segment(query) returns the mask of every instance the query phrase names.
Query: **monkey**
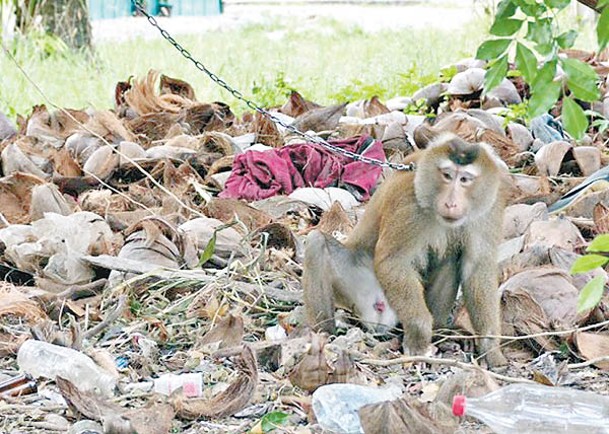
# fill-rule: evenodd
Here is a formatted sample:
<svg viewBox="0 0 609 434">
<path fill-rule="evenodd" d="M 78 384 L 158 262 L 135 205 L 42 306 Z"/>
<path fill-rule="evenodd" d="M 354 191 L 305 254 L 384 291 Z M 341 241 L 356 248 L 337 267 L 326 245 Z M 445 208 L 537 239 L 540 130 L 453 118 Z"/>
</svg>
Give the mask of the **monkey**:
<svg viewBox="0 0 609 434">
<path fill-rule="evenodd" d="M 395 311 L 390 307 L 384 292 L 373 271 L 372 258 L 367 254 L 346 248 L 335 238 L 318 230 L 312 230 L 306 240 L 303 281 L 303 297 L 309 323 L 316 325 L 315 329 L 331 333 L 335 330 L 334 311 L 335 305 L 347 308 L 355 312 L 365 327 L 370 331 L 382 334 L 395 327 L 398 323 Z M 346 269 L 350 270 L 348 274 L 342 273 Z"/>
<path fill-rule="evenodd" d="M 394 312 L 404 330 L 403 348 L 406 355 L 424 355 L 431 344 L 432 328 L 445 326 L 461 286 L 466 308 L 476 334 L 486 336 L 498 335 L 500 331 L 500 295 L 498 291 L 497 248 L 500 241 L 507 186 L 507 166 L 486 143 L 468 143 L 456 135 L 446 133 L 440 135 L 425 149 L 409 156 L 406 161 L 417 164 L 414 172 L 396 171 L 383 182 L 372 197 L 362 217 L 344 243 L 314 231 L 307 236 L 303 271 L 303 289 L 307 321 L 314 329 L 332 332 L 334 328 L 334 299 L 345 299 L 368 321 L 374 318 L 389 328 L 394 320 L 391 316 L 374 315 L 375 302 L 387 300 L 386 312 Z M 478 349 L 492 368 L 507 363 L 494 338 L 479 339 Z"/>
</svg>

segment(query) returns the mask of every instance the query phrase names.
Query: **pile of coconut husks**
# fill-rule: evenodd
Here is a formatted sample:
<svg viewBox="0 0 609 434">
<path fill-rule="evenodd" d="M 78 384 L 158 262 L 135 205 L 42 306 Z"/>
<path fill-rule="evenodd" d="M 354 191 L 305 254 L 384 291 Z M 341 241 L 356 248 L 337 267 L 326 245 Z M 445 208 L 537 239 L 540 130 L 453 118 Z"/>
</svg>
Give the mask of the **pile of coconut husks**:
<svg viewBox="0 0 609 434">
<path fill-rule="evenodd" d="M 511 364 L 499 374 L 484 371 L 472 359 L 469 321 L 463 309 L 455 308 L 454 329 L 438 331 L 434 340 L 437 352 L 424 363 L 413 364 L 401 354 L 399 330 L 383 336 L 370 335 L 348 311 L 338 311 L 340 332 L 335 336 L 316 335 L 304 326 L 301 287 L 303 240 L 313 227 L 344 239 L 362 214 L 366 200 L 391 169 L 358 163 L 323 149 L 255 112 L 237 117 L 224 102 L 200 102 L 189 83 L 152 72 L 145 77 L 116 84 L 114 110 L 33 108 L 31 114 L 14 123 L 0 115 L 0 430 L 7 432 L 253 432 L 322 432 L 311 403 L 311 393 L 326 383 L 348 383 L 398 389 L 400 398 L 366 407 L 359 413 L 365 432 L 453 432 L 461 421 L 451 415 L 448 404 L 456 391 L 475 396 L 512 381 L 528 380 L 607 393 L 607 379 L 609 336 L 600 325 L 609 319 L 609 298 L 583 313 L 576 310 L 580 290 L 593 276 L 607 276 L 603 269 L 571 276 L 569 269 L 595 235 L 609 231 L 609 175 L 606 143 L 609 139 L 609 62 L 584 52 L 570 51 L 563 53 L 589 62 L 599 74 L 602 100 L 585 107 L 599 114 L 584 139 L 576 143 L 561 128 L 560 107 L 525 126 L 508 107 L 528 97 L 526 85 L 518 78 L 507 79 L 489 94 L 484 94 L 484 62 L 467 59 L 453 66 L 454 73 L 415 93 L 382 102 L 377 98 L 323 107 L 294 92 L 282 107 L 268 108 L 282 122 L 356 153 L 395 162 L 426 144 L 437 132 L 451 131 L 470 141 L 487 141 L 510 167 L 512 186 L 504 223 L 500 259 L 503 323 L 504 351 Z M 107 395 L 61 376 L 25 377 L 16 356 L 23 343 L 35 339 L 78 351 L 110 376 L 116 387 Z M 461 432 L 488 432 L 468 419 L 461 422 Z"/>
</svg>

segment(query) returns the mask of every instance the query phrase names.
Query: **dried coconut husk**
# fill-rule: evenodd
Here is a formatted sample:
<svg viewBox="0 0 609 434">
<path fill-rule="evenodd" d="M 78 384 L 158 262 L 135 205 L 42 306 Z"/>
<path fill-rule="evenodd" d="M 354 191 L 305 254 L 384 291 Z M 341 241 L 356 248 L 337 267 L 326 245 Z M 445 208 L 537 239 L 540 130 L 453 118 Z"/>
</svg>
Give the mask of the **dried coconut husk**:
<svg viewBox="0 0 609 434">
<path fill-rule="evenodd" d="M 309 131 L 319 132 L 324 131 L 332 131 L 337 128 L 339 121 L 345 110 L 347 103 L 345 103 L 312 110 L 295 119 L 292 125 L 299 130 L 304 132 Z"/>
<path fill-rule="evenodd" d="M 345 210 L 339 201 L 335 201 L 329 209 L 323 213 L 318 225 L 315 228 L 323 232 L 334 236 L 335 234 L 345 236 L 349 234 L 354 227 L 353 223 L 345 211 Z M 307 233 L 314 228 L 311 228 L 305 231 Z"/>
<path fill-rule="evenodd" d="M 182 80 L 170 77 L 162 74 L 160 78 L 160 86 L 159 84 L 161 94 L 172 94 L 177 95 L 184 98 L 192 101 L 196 101 L 195 93 L 193 87 L 188 83 Z"/>
<path fill-rule="evenodd" d="M 204 132 L 200 140 L 200 145 L 198 149 L 200 153 L 206 153 L 219 154 L 223 156 L 232 155 L 236 152 L 235 151 L 231 137 L 224 133 L 216 132 Z"/>
<path fill-rule="evenodd" d="M 218 198 L 213 198 L 210 202 L 205 205 L 202 210 L 208 217 L 214 218 L 226 223 L 232 222 L 236 218 L 246 226 L 249 232 L 268 224 L 272 222 L 272 217 L 265 212 L 254 208 L 241 200 Z"/>
<path fill-rule="evenodd" d="M 26 121 L 27 125 L 25 132 L 27 136 L 35 137 L 43 142 L 49 142 L 58 148 L 66 138 L 79 128 L 81 123 L 86 123 L 89 117 L 87 113 L 81 110 L 63 109 L 50 113 L 45 105 L 35 105 L 33 109 L 32 113 Z"/>
<path fill-rule="evenodd" d="M 21 173 L 16 173 L 12 175 L 0 178 L 0 212 L 9 223 L 14 224 L 26 224 L 30 222 L 30 207 L 32 195 L 32 190 L 35 186 L 45 184 L 44 180 L 32 175 Z"/>
<path fill-rule="evenodd" d="M 292 90 L 289 95 L 288 99 L 284 104 L 279 110 L 282 113 L 295 118 L 311 110 L 321 107 L 320 105 L 313 102 L 305 99 L 301 94 L 296 91 Z"/>
<path fill-rule="evenodd" d="M 222 112 L 211 104 L 203 103 L 196 103 L 180 112 L 179 118 L 176 121 L 180 122 L 188 126 L 187 130 L 189 134 L 196 135 L 200 134 L 205 131 L 216 130 L 222 130 L 229 126 L 234 118 L 234 116 L 230 110 L 222 116 Z"/>
<path fill-rule="evenodd" d="M 223 157 L 215 161 L 209 169 L 207 175 L 208 177 L 217 173 L 231 171 L 234 159 L 234 155 L 228 155 L 230 156 Z"/>
<path fill-rule="evenodd" d="M 391 112 L 390 111 L 385 104 L 383 104 L 377 96 L 373 96 L 372 98 L 355 102 L 350 104 L 346 108 L 346 112 L 347 116 L 353 116 L 358 117 L 363 119 L 372 117 L 387 113 Z"/>
<path fill-rule="evenodd" d="M 583 176 L 589 176 L 593 173 L 600 169 L 601 165 L 601 152 L 599 148 L 592 146 L 579 146 L 572 149 L 574 157 L 580 169 Z"/>
<path fill-rule="evenodd" d="M 127 128 L 136 135 L 138 140 L 133 140 L 139 143 L 145 150 L 153 146 L 153 142 L 161 140 L 165 138 L 170 130 L 176 123 L 179 115 L 172 113 L 162 112 L 160 113 L 151 113 L 137 117 L 126 122 Z"/>
<path fill-rule="evenodd" d="M 283 146 L 284 140 L 277 127 L 270 119 L 258 112 L 256 112 L 254 118 L 251 128 L 251 131 L 255 133 L 257 142 L 265 144 L 265 145 L 277 148 Z"/>
<path fill-rule="evenodd" d="M 104 216 L 110 213 L 116 213 L 128 211 L 133 209 L 134 205 L 133 203 L 123 196 L 108 190 L 91 190 L 83 193 L 79 198 L 80 205 L 83 211 L 88 211 L 93 212 L 101 216 Z"/>
<path fill-rule="evenodd" d="M 605 333 L 581 332 L 574 333 L 574 341 L 578 349 L 581 356 L 586 360 L 593 360 L 609 356 L 609 335 Z M 601 361 L 594 363 L 594 366 L 604 370 L 609 370 L 609 361 Z"/>
<path fill-rule="evenodd" d="M 74 203 L 70 204 L 61 193 L 56 185 L 48 183 L 40 185 L 34 186 L 32 190 L 30 210 L 30 217 L 31 221 L 35 221 L 44 217 L 44 213 L 49 212 L 60 214 L 65 216 L 71 214 L 76 204 Z"/>
<path fill-rule="evenodd" d="M 44 170 L 34 162 L 35 155 L 27 153 L 19 146 L 20 142 L 19 140 L 5 147 L 0 154 L 0 158 L 2 163 L 2 172 L 6 175 L 10 175 L 16 173 L 26 173 L 41 178 L 49 178 L 50 173 Z M 47 162 L 43 166 L 50 168 L 48 160 L 38 158 L 38 161 L 43 162 Z"/>
<path fill-rule="evenodd" d="M 71 177 L 82 176 L 82 170 L 80 164 L 71 156 L 69 150 L 64 147 L 55 153 L 54 153 L 51 159 L 52 159 L 54 170 L 55 173 L 62 176 Z"/>
<path fill-rule="evenodd" d="M 124 98 L 129 107 L 141 116 L 147 114 L 164 112 L 178 114 L 182 109 L 192 106 L 192 101 L 179 95 L 168 93 L 159 95 L 156 91 L 156 85 L 159 75 L 158 71 L 150 70 L 144 78 L 134 80 L 130 89 L 124 93 Z"/>
<path fill-rule="evenodd" d="M 554 268 L 538 268 L 524 271 L 512 277 L 500 286 L 499 290 L 503 295 L 503 314 L 504 320 L 509 326 L 520 334 L 525 335 L 554 330 L 565 330 L 583 322 L 589 313 L 577 314 L 577 303 L 579 292 L 572 283 L 571 276 L 562 269 Z M 541 336 L 533 339 L 545 349 L 557 349 L 557 342 L 548 337 Z"/>
<path fill-rule="evenodd" d="M 85 133 L 99 136 L 110 143 L 117 143 L 123 141 L 135 141 L 135 136 L 128 130 L 120 119 L 112 112 L 108 110 L 102 110 L 100 111 L 96 111 L 89 120 L 80 130 Z"/>
<path fill-rule="evenodd" d="M 3 282 L 0 285 L 0 324 L 5 318 L 9 324 L 15 324 L 15 320 L 26 324 L 31 327 L 40 322 L 48 320 L 48 316 L 46 314 L 36 302 L 28 298 L 11 285 Z M 0 331 L 0 356 L 4 357 L 15 353 L 23 342 L 31 337 L 29 331 L 24 330 L 21 334 L 13 334 L 6 331 Z M 19 329 L 16 327 L 10 327 L 13 329 Z"/>
<path fill-rule="evenodd" d="M 83 172 L 86 174 L 102 180 L 105 180 L 109 178 L 119 166 L 119 156 L 115 151 L 113 146 L 105 145 L 96 150 L 86 161 L 83 167 Z"/>
<path fill-rule="evenodd" d="M 279 250 L 283 249 L 292 252 L 292 255 L 296 250 L 296 241 L 293 233 L 288 227 L 278 222 L 272 222 L 256 230 L 253 235 L 266 236 L 266 246 L 270 248 L 274 248 Z"/>
<path fill-rule="evenodd" d="M 178 392 L 174 393 L 170 399 L 172 405 L 179 417 L 190 420 L 194 420 L 202 417 L 209 418 L 220 418 L 233 415 L 243 409 L 250 403 L 254 396 L 258 380 L 258 369 L 255 354 L 248 345 L 244 345 L 243 350 L 240 355 L 235 364 L 240 373 L 226 390 L 215 396 L 211 399 L 197 398 L 188 398 Z"/>
<path fill-rule="evenodd" d="M 594 206 L 593 211 L 594 230 L 596 234 L 609 233 L 609 208 L 604 204 L 599 202 Z"/>
<path fill-rule="evenodd" d="M 509 206 L 505 209 L 502 234 L 505 239 L 509 239 L 523 235 L 526 231 L 533 221 L 544 220 L 548 220 L 548 212 L 546 204 L 542 203 L 536 203 L 532 205 L 522 204 L 517 204 Z"/>
<path fill-rule="evenodd" d="M 560 217 L 547 221 L 533 221 L 530 225 L 525 235 L 524 249 L 526 250 L 535 245 L 542 246 L 547 249 L 554 247 L 559 247 L 571 251 L 584 245 L 585 241 L 577 227 L 569 220 L 561 217 Z"/>
<path fill-rule="evenodd" d="M 492 147 L 502 160 L 509 164 L 511 164 L 516 154 L 520 153 L 520 147 L 509 138 L 490 129 L 478 130 L 474 132 L 464 128 L 464 131 L 458 130 L 457 134 L 467 141 L 474 142 L 481 142 L 488 143 Z"/>
<path fill-rule="evenodd" d="M 476 94 L 482 91 L 484 84 L 485 70 L 481 68 L 469 68 L 462 72 L 457 73 L 451 80 L 447 87 L 447 91 L 450 95 L 461 96 L 468 96 Z"/>
</svg>

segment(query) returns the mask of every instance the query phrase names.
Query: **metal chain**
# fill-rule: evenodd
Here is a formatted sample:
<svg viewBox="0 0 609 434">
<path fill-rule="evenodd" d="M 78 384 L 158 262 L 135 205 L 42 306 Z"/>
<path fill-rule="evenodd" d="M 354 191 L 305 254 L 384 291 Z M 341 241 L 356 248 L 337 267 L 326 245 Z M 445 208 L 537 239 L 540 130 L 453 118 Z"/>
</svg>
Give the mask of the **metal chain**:
<svg viewBox="0 0 609 434">
<path fill-rule="evenodd" d="M 172 45 L 188 60 L 192 62 L 196 68 L 208 75 L 210 79 L 229 92 L 237 99 L 245 103 L 248 107 L 264 116 L 274 123 L 299 136 L 304 138 L 309 141 L 317 144 L 333 152 L 344 156 L 354 160 L 377 166 L 403 171 L 413 171 L 415 167 L 414 163 L 409 164 L 395 163 L 380 160 L 364 156 L 347 150 L 331 144 L 320 137 L 312 135 L 302 132 L 293 126 L 284 122 L 284 121 L 247 98 L 239 91 L 232 87 L 210 70 L 202 63 L 194 58 L 191 53 L 180 44 L 164 29 L 160 26 L 155 18 L 147 12 L 141 3 L 141 0 L 132 0 L 133 4 L 139 13 L 146 17 L 150 24 L 159 30 L 160 34 Z"/>
</svg>

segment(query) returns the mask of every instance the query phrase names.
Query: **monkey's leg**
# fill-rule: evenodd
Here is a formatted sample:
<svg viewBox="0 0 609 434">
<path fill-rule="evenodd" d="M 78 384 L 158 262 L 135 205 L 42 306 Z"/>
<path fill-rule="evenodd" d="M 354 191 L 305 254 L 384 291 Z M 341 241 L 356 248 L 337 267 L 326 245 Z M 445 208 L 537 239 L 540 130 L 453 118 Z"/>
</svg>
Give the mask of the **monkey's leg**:
<svg viewBox="0 0 609 434">
<path fill-rule="evenodd" d="M 457 294 L 459 285 L 459 266 L 457 256 L 446 260 L 441 264 L 437 268 L 430 278 L 425 290 L 425 297 L 427 305 L 434 319 L 434 328 L 446 327 L 447 320 L 453 308 Z"/>
<path fill-rule="evenodd" d="M 433 318 L 427 307 L 424 295 L 424 289 L 417 271 L 406 265 L 413 262 L 405 255 L 395 254 L 375 261 L 375 270 L 378 279 L 385 292 L 389 303 L 395 311 L 404 329 L 404 352 L 413 355 L 422 355 L 426 353 L 431 342 Z"/>
<path fill-rule="evenodd" d="M 333 283 L 334 277 L 333 273 L 334 267 L 331 266 L 332 256 L 330 252 L 326 238 L 320 231 L 312 231 L 307 238 L 306 243 L 302 283 L 303 289 L 303 299 L 308 323 L 315 331 L 325 331 L 329 333 L 333 333 L 335 328 L 334 313 L 334 292 Z"/>
<path fill-rule="evenodd" d="M 474 329 L 479 335 L 499 335 L 501 330 L 500 323 L 501 319 L 500 310 L 500 295 L 498 291 L 498 281 L 495 261 L 491 258 L 481 256 L 471 269 L 471 273 L 463 280 L 463 293 L 466 307 Z M 483 355 L 491 367 L 505 365 L 507 362 L 500 349 L 498 340 L 493 338 L 482 338 L 479 344 L 479 352 Z"/>
</svg>

